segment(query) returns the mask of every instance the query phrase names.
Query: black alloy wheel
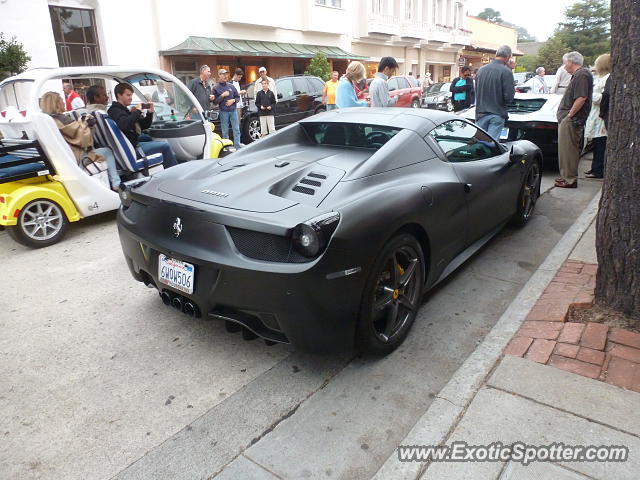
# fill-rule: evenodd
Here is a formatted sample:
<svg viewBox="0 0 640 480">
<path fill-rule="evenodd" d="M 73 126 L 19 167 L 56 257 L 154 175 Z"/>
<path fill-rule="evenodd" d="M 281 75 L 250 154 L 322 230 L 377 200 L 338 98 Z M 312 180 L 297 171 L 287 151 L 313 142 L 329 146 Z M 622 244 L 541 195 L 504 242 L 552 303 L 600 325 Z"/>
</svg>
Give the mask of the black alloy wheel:
<svg viewBox="0 0 640 480">
<path fill-rule="evenodd" d="M 527 171 L 518 199 L 518 208 L 512 222 L 517 226 L 524 226 L 530 219 L 534 211 L 537 200 L 540 195 L 541 176 L 539 163 L 535 159 Z"/>
<path fill-rule="evenodd" d="M 356 344 L 359 350 L 376 355 L 384 355 L 390 353 L 404 341 L 413 323 L 420 303 L 425 271 L 425 262 L 421 246 L 413 236 L 408 234 L 402 234 L 390 239 L 374 263 L 365 287 L 358 325 Z"/>
</svg>

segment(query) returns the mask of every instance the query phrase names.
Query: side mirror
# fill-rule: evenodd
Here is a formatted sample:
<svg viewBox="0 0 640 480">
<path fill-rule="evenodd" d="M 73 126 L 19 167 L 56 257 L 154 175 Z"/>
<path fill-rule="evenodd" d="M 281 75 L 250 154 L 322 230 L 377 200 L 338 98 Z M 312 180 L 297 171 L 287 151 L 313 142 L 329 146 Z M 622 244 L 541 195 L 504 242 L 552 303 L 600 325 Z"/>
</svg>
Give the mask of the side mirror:
<svg viewBox="0 0 640 480">
<path fill-rule="evenodd" d="M 283 97 L 282 93 L 278 93 L 277 96 L 278 99 L 282 99 Z"/>
<path fill-rule="evenodd" d="M 520 162 L 524 159 L 525 155 L 521 153 L 514 152 L 514 148 L 512 144 L 509 154 L 509 159 L 511 164 L 514 164 Z"/>
</svg>

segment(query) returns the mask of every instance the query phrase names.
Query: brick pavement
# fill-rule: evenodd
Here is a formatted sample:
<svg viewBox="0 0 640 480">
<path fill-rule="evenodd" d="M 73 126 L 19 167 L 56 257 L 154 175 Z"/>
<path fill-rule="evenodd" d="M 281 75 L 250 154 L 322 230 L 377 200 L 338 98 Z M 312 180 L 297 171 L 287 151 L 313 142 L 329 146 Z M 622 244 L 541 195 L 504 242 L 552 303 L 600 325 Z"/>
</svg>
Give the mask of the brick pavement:
<svg viewBox="0 0 640 480">
<path fill-rule="evenodd" d="M 581 323 L 567 322 L 567 314 L 570 307 L 587 308 L 592 307 L 597 265 L 573 260 L 568 260 L 557 273 L 531 310 L 522 326 L 505 349 L 504 353 L 525 358 L 631 390 L 640 392 L 640 334 L 623 329 L 591 322 L 585 324 Z"/>
</svg>

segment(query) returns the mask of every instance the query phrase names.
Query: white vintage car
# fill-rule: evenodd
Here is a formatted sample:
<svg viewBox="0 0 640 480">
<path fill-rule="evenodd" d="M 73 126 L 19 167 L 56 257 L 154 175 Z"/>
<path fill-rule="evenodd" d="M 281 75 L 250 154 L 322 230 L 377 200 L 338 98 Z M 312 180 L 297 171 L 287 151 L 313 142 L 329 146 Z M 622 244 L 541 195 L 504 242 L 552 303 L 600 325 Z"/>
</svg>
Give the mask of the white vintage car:
<svg viewBox="0 0 640 480">
<path fill-rule="evenodd" d="M 212 126 L 195 97 L 182 82 L 172 75 L 160 69 L 111 66 L 89 66 L 81 67 L 33 69 L 0 82 L 0 223 L 16 241 L 34 248 L 46 246 L 57 242 L 63 237 L 68 223 L 93 215 L 117 209 L 120 205 L 120 197 L 110 187 L 106 171 L 91 176 L 78 166 L 75 156 L 51 117 L 40 110 L 39 99 L 48 91 L 62 92 L 62 81 L 70 79 L 85 86 L 100 84 L 111 94 L 116 83 L 127 82 L 134 87 L 134 103 L 146 103 L 152 98 L 159 80 L 163 81 L 172 98 L 171 105 L 154 102 L 156 111 L 153 122 L 148 132 L 153 140 L 168 142 L 179 161 L 217 157 L 234 151 L 231 142 L 221 139 L 212 130 Z M 125 181 L 152 174 L 162 170 L 162 154 L 145 156 L 141 149 L 135 149 L 106 113 L 98 112 L 94 142 L 112 150 L 117 161 L 120 178 Z M 76 119 L 79 111 L 67 112 Z"/>
<path fill-rule="evenodd" d="M 509 118 L 500 135 L 500 141 L 528 140 L 539 146 L 546 158 L 557 158 L 558 145 L 557 140 L 557 122 L 556 113 L 562 96 L 554 94 L 540 94 L 516 93 L 513 101 L 507 107 Z M 471 121 L 475 121 L 475 107 L 458 112 L 458 114 Z"/>
</svg>

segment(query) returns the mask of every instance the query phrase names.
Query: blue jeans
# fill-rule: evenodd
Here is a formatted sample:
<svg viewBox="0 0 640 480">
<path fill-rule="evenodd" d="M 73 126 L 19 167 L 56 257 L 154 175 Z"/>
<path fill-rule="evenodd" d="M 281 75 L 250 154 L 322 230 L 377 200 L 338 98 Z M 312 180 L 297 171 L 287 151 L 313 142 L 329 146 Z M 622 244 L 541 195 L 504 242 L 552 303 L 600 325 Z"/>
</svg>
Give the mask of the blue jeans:
<svg viewBox="0 0 640 480">
<path fill-rule="evenodd" d="M 229 125 L 230 123 L 232 128 L 233 134 L 233 139 L 235 148 L 238 149 L 240 148 L 240 136 L 241 138 L 239 123 L 237 113 L 235 107 L 233 111 L 227 111 L 219 110 L 219 117 L 221 128 L 222 138 L 229 139 Z"/>
<path fill-rule="evenodd" d="M 139 145 L 142 149 L 146 155 L 158 153 L 162 153 L 163 157 L 163 166 L 165 169 L 174 166 L 178 164 L 175 155 L 171 149 L 170 145 L 166 142 L 158 141 L 148 141 L 139 143 Z"/>
<path fill-rule="evenodd" d="M 110 148 L 104 147 L 94 149 L 95 153 L 102 155 L 104 157 L 107 164 L 107 170 L 110 183 L 112 187 L 117 187 L 120 185 L 121 181 L 117 171 L 117 167 L 115 158 Z"/>
<path fill-rule="evenodd" d="M 498 115 L 493 114 L 489 114 L 482 117 L 476 120 L 476 125 L 484 130 L 493 138 L 498 141 L 500 140 L 500 135 L 503 128 L 505 124 L 505 119 Z"/>
</svg>

